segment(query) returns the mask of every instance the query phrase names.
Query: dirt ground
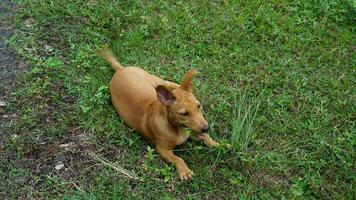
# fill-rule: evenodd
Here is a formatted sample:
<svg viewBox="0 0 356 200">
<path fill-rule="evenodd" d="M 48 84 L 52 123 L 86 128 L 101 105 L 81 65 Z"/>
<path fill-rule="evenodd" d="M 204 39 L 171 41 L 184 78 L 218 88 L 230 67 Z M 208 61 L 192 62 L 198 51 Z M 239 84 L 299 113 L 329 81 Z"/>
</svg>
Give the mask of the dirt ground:
<svg viewBox="0 0 356 200">
<path fill-rule="evenodd" d="M 9 17 L 11 17 L 11 12 L 14 7 L 13 2 L 6 0 L 2 0 L 0 3 L 0 101 L 6 103 L 6 96 L 8 95 L 9 91 L 13 84 L 17 75 L 21 73 L 24 69 L 26 64 L 20 58 L 18 54 L 7 45 L 6 46 L 6 42 L 14 33 L 14 31 L 9 23 Z"/>
<path fill-rule="evenodd" d="M 7 156 L 3 153 L 7 150 L 5 150 L 5 145 L 8 139 L 10 134 L 6 132 L 5 127 L 11 122 L 13 118 L 17 117 L 17 113 L 11 113 L 6 108 L 8 104 L 11 92 L 11 89 L 15 87 L 15 83 L 19 74 L 25 70 L 26 64 L 15 51 L 6 44 L 15 32 L 15 30 L 11 26 L 9 18 L 12 16 L 12 12 L 14 8 L 14 4 L 8 0 L 1 0 L 0 3 L 0 154 L 2 157 L 0 161 L 2 170 L 7 169 L 7 166 L 1 165 L 3 163 L 7 163 Z M 6 174 L 6 170 L 1 172 Z"/>
<path fill-rule="evenodd" d="M 19 82 L 21 73 L 25 71 L 28 64 L 16 51 L 7 44 L 7 41 L 14 35 L 16 31 L 10 23 L 10 19 L 16 6 L 9 0 L 0 0 L 0 170 L 4 179 L 2 185 L 0 182 L 0 199 L 11 199 L 12 184 L 15 187 L 26 187 L 33 188 L 33 191 L 40 190 L 31 176 L 25 175 L 14 182 L 8 177 L 12 166 L 17 166 L 29 172 L 33 175 L 43 176 L 53 174 L 57 174 L 62 178 L 69 181 L 75 178 L 74 171 L 78 168 L 77 165 L 81 165 L 85 157 L 81 150 L 86 149 L 87 139 L 84 133 L 83 133 L 75 127 L 68 128 L 65 135 L 57 140 L 51 140 L 48 138 L 42 138 L 38 145 L 27 145 L 28 153 L 21 158 L 16 157 L 14 152 L 5 148 L 8 144 L 9 138 L 15 134 L 8 132 L 8 127 L 12 122 L 16 121 L 19 116 L 16 110 L 8 109 L 11 101 L 11 90 L 22 85 Z M 65 170 L 56 170 L 55 167 L 60 163 L 65 163 Z M 51 110 L 53 106 L 49 101 L 46 109 Z M 26 190 L 24 192 L 15 196 L 26 197 Z M 46 118 L 43 123 L 48 124 L 48 119 Z M 50 113 L 47 118 L 51 118 Z M 89 162 L 86 158 L 85 162 Z"/>
<path fill-rule="evenodd" d="M 15 30 L 11 26 L 9 18 L 10 18 L 12 14 L 12 10 L 14 9 L 14 5 L 11 1 L 7 0 L 2 0 L 0 3 L 0 134 L 3 135 L 3 128 L 6 122 L 7 124 L 8 113 L 5 112 L 5 107 L 7 103 L 7 99 L 10 93 L 11 89 L 14 85 L 16 78 L 25 68 L 26 64 L 14 50 L 9 47 L 6 43 L 12 36 Z"/>
</svg>

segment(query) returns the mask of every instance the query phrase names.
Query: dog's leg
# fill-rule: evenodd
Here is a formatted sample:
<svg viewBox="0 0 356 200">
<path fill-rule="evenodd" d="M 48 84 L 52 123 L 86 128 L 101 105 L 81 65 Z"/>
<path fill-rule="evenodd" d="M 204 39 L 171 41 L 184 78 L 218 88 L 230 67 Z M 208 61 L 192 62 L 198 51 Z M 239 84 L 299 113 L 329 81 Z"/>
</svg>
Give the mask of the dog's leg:
<svg viewBox="0 0 356 200">
<path fill-rule="evenodd" d="M 205 134 L 204 141 L 203 139 L 204 144 L 210 147 L 215 147 L 220 146 L 220 143 L 216 142 L 215 140 L 211 138 L 209 134 Z"/>
<path fill-rule="evenodd" d="M 213 139 L 211 138 L 209 134 L 205 134 L 205 135 L 204 139 L 203 139 L 196 137 L 191 137 L 191 139 L 198 142 L 202 142 L 209 147 L 217 147 L 221 145 L 221 144 L 217 142 Z M 224 144 L 224 146 L 228 147 L 226 148 L 231 148 L 231 145 L 229 144 Z"/>
<path fill-rule="evenodd" d="M 156 147 L 157 151 L 162 158 L 168 162 L 173 164 L 176 168 L 179 173 L 181 181 L 182 180 L 188 180 L 192 179 L 194 175 L 193 171 L 190 170 L 182 158 L 179 157 L 174 154 L 173 154 L 172 150 L 169 150 L 158 146 Z"/>
<path fill-rule="evenodd" d="M 216 147 L 220 145 L 220 144 L 211 138 L 209 134 L 205 134 L 204 138 L 203 139 L 201 138 L 191 136 L 191 139 L 198 142 L 202 142 L 209 147 Z"/>
</svg>

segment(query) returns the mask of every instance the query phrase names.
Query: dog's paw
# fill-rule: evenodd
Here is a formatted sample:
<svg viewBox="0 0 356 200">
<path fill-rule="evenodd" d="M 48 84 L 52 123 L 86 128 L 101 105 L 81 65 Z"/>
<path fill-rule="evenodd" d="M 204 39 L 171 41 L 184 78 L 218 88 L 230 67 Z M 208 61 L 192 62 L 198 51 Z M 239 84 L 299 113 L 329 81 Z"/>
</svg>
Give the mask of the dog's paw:
<svg viewBox="0 0 356 200">
<path fill-rule="evenodd" d="M 192 180 L 194 175 L 195 175 L 192 170 L 188 169 L 186 169 L 184 170 L 180 172 L 179 171 L 180 177 L 180 178 L 183 182 L 184 181 Z"/>
</svg>

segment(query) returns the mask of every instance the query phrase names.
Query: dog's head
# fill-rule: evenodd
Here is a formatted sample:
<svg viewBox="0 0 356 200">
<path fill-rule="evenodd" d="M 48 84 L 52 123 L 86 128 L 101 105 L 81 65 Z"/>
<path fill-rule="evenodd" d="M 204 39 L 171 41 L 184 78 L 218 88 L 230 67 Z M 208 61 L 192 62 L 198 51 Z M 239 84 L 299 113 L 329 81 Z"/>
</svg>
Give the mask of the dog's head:
<svg viewBox="0 0 356 200">
<path fill-rule="evenodd" d="M 194 69 L 187 72 L 184 77 L 182 83 L 179 88 L 173 89 L 175 90 L 170 90 L 164 86 L 158 86 L 156 89 L 157 93 L 157 97 L 160 102 L 167 106 L 168 114 L 170 122 L 177 126 L 184 126 L 191 129 L 195 132 L 200 133 L 204 133 L 208 131 L 209 127 L 207 122 L 202 113 L 202 108 L 200 103 L 195 96 L 192 91 L 192 79 L 198 72 Z"/>
</svg>

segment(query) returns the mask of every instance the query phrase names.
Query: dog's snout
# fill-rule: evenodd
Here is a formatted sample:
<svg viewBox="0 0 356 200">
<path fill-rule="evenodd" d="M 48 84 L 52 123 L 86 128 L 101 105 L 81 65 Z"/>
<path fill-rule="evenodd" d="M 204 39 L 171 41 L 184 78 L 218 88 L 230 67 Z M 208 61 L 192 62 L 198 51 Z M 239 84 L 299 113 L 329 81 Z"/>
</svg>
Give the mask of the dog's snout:
<svg viewBox="0 0 356 200">
<path fill-rule="evenodd" d="M 202 133 L 206 133 L 209 129 L 209 126 L 207 125 L 205 125 L 201 130 Z"/>
</svg>

